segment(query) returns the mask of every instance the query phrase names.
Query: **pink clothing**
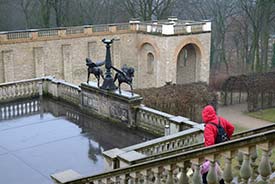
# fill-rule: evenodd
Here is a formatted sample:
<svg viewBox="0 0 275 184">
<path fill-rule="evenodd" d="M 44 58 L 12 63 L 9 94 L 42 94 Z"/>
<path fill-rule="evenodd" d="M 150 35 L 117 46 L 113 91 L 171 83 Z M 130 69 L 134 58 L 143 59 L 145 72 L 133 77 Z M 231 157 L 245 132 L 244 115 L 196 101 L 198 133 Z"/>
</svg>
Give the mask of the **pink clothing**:
<svg viewBox="0 0 275 184">
<path fill-rule="evenodd" d="M 200 171 L 202 175 L 209 171 L 210 167 L 210 162 L 211 161 L 207 160 L 201 165 L 201 167 Z M 217 173 L 219 169 L 219 166 L 216 162 L 215 165 L 215 169 Z"/>
</svg>

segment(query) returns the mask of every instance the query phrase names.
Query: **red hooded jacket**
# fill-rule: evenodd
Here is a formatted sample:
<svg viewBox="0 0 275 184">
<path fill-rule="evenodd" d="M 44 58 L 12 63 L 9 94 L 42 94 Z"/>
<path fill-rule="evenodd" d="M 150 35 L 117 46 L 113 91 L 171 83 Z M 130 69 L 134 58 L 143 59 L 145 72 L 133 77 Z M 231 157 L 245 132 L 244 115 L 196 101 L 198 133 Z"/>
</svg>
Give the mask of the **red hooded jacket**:
<svg viewBox="0 0 275 184">
<path fill-rule="evenodd" d="M 218 125 L 220 119 L 220 123 L 221 125 L 225 130 L 230 139 L 234 131 L 234 127 L 230 122 L 223 118 L 216 115 L 216 112 L 213 106 L 209 105 L 205 107 L 202 112 L 202 117 L 204 124 L 205 122 L 204 136 L 205 142 L 205 146 L 210 146 L 215 144 L 215 142 L 217 134 L 217 127 L 213 125 L 212 126 L 209 122 L 215 123 Z"/>
</svg>

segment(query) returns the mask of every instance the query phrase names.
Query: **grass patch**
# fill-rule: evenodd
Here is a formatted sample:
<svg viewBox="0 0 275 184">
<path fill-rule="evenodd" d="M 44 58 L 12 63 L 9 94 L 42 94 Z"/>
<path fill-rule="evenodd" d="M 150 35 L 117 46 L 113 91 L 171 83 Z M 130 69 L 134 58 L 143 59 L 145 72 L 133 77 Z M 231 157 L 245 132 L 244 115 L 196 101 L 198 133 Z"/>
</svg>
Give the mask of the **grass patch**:
<svg viewBox="0 0 275 184">
<path fill-rule="evenodd" d="M 246 114 L 249 115 L 249 116 L 264 120 L 272 122 L 275 122 L 275 108 L 272 108 L 268 109 L 262 110 L 255 112 L 250 112 Z"/>
<path fill-rule="evenodd" d="M 244 131 L 249 130 L 247 128 L 241 127 L 235 124 L 234 123 L 235 131 L 234 129 L 234 134 Z"/>
</svg>

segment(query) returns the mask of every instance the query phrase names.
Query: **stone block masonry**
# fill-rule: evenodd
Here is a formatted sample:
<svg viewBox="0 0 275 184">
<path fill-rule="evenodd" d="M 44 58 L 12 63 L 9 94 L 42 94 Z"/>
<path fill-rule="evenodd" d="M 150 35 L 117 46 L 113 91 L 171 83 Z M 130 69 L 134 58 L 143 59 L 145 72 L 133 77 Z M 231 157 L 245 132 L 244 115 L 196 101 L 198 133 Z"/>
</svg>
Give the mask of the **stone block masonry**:
<svg viewBox="0 0 275 184">
<path fill-rule="evenodd" d="M 45 30 L 26 30 L 23 35 L 19 32 L 10 32 L 0 33 L 0 83 L 46 76 L 54 76 L 58 79 L 62 79 L 66 81 L 77 85 L 87 80 L 87 69 L 85 63 L 85 58 L 89 57 L 94 61 L 101 61 L 105 59 L 105 48 L 101 41 L 104 37 L 108 39 L 112 38 L 116 39 L 111 48 L 112 61 L 115 67 L 119 68 L 125 64 L 135 67 L 135 78 L 133 82 L 133 88 L 161 87 L 167 82 L 178 83 L 185 83 L 203 81 L 208 83 L 209 77 L 209 64 L 210 52 L 211 30 L 209 26 L 209 22 L 202 22 L 189 24 L 181 23 L 170 25 L 169 29 L 174 29 L 168 33 L 163 22 L 155 24 L 136 22 L 135 23 L 93 26 L 74 27 L 70 28 Z M 186 65 L 182 65 L 184 57 L 181 58 L 184 48 L 192 48 L 187 50 L 187 60 Z"/>
</svg>

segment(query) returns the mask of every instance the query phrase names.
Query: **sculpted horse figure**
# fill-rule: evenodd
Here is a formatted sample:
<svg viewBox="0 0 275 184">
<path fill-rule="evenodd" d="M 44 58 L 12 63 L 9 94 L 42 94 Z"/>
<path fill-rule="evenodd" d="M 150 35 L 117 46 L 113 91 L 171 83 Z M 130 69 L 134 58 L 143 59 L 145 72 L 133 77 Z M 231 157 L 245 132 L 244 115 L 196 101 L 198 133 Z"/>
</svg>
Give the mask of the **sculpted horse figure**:
<svg viewBox="0 0 275 184">
<path fill-rule="evenodd" d="M 133 90 L 132 83 L 134 75 L 134 71 L 135 71 L 133 67 L 129 67 L 125 65 L 121 68 L 121 70 L 114 68 L 116 67 L 111 67 L 116 71 L 118 72 L 116 73 L 114 79 L 114 81 L 115 83 L 117 79 L 118 81 L 118 86 L 120 95 L 121 93 L 121 87 L 120 87 L 122 83 L 125 83 L 129 85 L 131 89 L 132 97 L 133 95 Z"/>
<path fill-rule="evenodd" d="M 99 88 L 100 82 L 100 77 L 102 77 L 104 79 L 103 73 L 101 69 L 98 67 L 104 65 L 105 63 L 105 61 L 99 62 L 94 63 L 90 58 L 86 58 L 86 65 L 88 66 L 88 70 L 87 83 L 89 83 L 90 74 L 93 73 L 97 80 L 97 85 Z"/>
</svg>

